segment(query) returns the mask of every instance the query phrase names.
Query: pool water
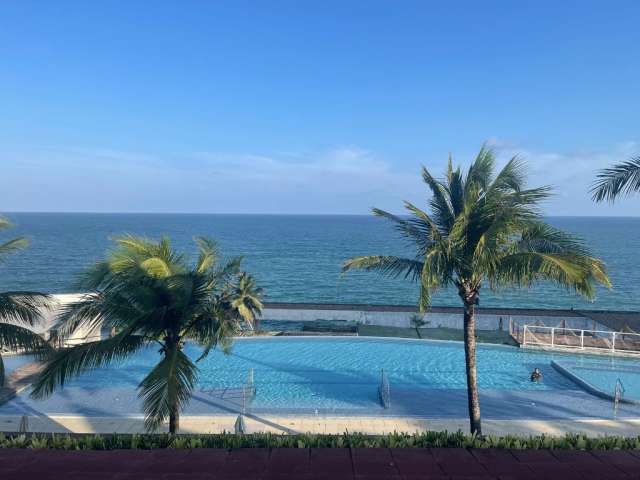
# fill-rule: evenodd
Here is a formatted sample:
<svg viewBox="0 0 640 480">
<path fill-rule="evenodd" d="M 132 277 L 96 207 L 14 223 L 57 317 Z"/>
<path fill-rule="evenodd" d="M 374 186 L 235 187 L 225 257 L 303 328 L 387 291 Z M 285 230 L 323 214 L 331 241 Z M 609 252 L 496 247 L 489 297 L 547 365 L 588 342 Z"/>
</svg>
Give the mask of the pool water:
<svg viewBox="0 0 640 480">
<path fill-rule="evenodd" d="M 198 389 L 206 391 L 238 388 L 242 386 L 252 368 L 257 392 L 252 406 L 270 408 L 355 408 L 378 404 L 377 390 L 382 370 L 387 374 L 392 390 L 449 390 L 466 388 L 464 353 L 461 342 L 416 341 L 363 338 L 290 338 L 244 339 L 236 341 L 229 356 L 215 350 L 198 364 L 199 374 Z M 479 345 L 477 355 L 479 387 L 485 389 L 515 391 L 576 389 L 575 385 L 550 367 L 550 360 L 555 357 L 547 353 L 530 352 L 511 347 Z M 136 386 L 160 357 L 156 348 L 151 348 L 114 367 L 91 372 L 69 383 L 69 387 L 79 386 L 92 389 Z M 532 383 L 528 377 L 535 366 L 544 372 L 544 382 Z M 199 357 L 200 348 L 189 344 L 185 350 L 191 358 Z"/>
<path fill-rule="evenodd" d="M 418 416 L 428 418 L 464 418 L 467 414 L 466 380 L 463 343 L 458 342 L 358 337 L 262 337 L 237 339 L 229 356 L 215 350 L 198 364 L 199 378 L 191 400 L 183 413 L 188 415 L 237 414 L 245 406 L 255 414 L 322 414 L 390 416 Z M 519 349 L 514 347 L 482 344 L 477 349 L 478 377 L 483 417 L 497 419 L 548 418 L 612 418 L 612 403 L 589 393 L 551 366 L 551 361 L 579 363 L 589 361 L 591 365 L 612 365 L 608 359 Z M 149 347 L 127 360 L 83 375 L 71 381 L 46 400 L 33 400 L 26 391 L 0 407 L 0 415 L 43 414 L 105 416 L 141 415 L 142 405 L 136 387 L 160 359 L 157 347 Z M 381 370 L 389 377 L 392 405 L 387 409 L 382 407 L 378 394 Z M 252 369 L 256 390 L 256 397 L 245 405 L 241 391 Z M 640 406 L 626 404 L 614 413 L 618 416 L 640 418 Z M 536 367 L 542 370 L 545 379 L 539 383 L 530 382 L 530 373 Z M 184 350 L 193 359 L 197 359 L 202 349 L 189 343 Z M 633 361 L 615 359 L 615 368 L 633 368 Z"/>
<path fill-rule="evenodd" d="M 580 359 L 569 362 L 562 362 L 561 366 L 602 392 L 614 395 L 616 382 L 620 378 L 625 390 L 624 397 L 633 400 L 640 401 L 640 365 L 637 361 L 612 357 L 613 358 L 603 358 L 596 361 L 590 358 Z"/>
<path fill-rule="evenodd" d="M 9 377 L 15 370 L 33 361 L 34 361 L 34 357 L 27 355 L 20 355 L 2 354 L 2 360 L 4 365 L 5 371 L 5 378 Z"/>
</svg>

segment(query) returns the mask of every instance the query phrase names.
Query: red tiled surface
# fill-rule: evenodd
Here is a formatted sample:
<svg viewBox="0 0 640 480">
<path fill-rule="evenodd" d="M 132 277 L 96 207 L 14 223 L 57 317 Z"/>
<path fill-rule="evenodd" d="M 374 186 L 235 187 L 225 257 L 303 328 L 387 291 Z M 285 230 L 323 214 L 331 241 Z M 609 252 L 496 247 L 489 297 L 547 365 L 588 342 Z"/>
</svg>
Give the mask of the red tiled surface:
<svg viewBox="0 0 640 480">
<path fill-rule="evenodd" d="M 640 479 L 640 451 L 580 451 L 550 450 L 432 449 L 239 449 L 154 450 L 86 451 L 24 450 L 0 449 L 0 480 L 58 480 L 144 480 L 151 479 L 174 480 L 261 479 L 265 480 L 362 479 L 420 480 L 487 479 L 499 480 L 522 479 Z"/>
</svg>

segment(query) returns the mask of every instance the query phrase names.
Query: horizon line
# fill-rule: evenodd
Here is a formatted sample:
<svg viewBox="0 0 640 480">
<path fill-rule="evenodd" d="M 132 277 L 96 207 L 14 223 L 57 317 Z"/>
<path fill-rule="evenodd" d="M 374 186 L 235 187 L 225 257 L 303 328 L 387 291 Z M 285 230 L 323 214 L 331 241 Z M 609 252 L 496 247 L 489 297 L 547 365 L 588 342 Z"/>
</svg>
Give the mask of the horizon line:
<svg viewBox="0 0 640 480">
<path fill-rule="evenodd" d="M 204 216 L 209 215 L 232 216 L 364 216 L 371 217 L 373 213 L 284 213 L 262 212 L 246 213 L 248 212 L 156 212 L 134 211 L 130 212 L 122 211 L 51 211 L 23 210 L 21 211 L 4 211 L 0 212 L 1 215 L 21 214 L 76 214 L 85 215 L 89 214 L 96 215 L 200 215 Z M 543 214 L 542 217 L 565 218 L 640 218 L 640 215 L 565 215 Z"/>
</svg>

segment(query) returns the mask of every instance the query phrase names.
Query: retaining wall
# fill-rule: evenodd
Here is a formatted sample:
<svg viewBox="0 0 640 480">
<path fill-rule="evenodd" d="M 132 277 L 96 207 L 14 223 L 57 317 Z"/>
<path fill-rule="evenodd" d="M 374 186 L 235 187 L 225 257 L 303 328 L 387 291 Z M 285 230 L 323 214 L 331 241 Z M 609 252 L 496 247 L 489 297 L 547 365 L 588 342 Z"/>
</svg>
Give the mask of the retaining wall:
<svg viewBox="0 0 640 480">
<path fill-rule="evenodd" d="M 416 309 L 409 306 L 338 305 L 306 304 L 288 304 L 266 303 L 261 320 L 298 321 L 333 320 L 348 321 L 371 325 L 411 327 L 413 318 L 419 317 Z M 579 329 L 595 329 L 609 331 L 607 327 L 577 312 L 552 310 L 485 309 L 479 308 L 477 316 L 477 328 L 484 330 L 508 330 L 510 319 L 515 327 L 521 327 L 527 324 L 537 324 Z M 435 307 L 424 316 L 424 328 L 447 328 L 462 329 L 463 325 L 462 308 L 446 307 Z M 60 306 L 80 298 L 80 294 L 54 295 Z M 55 312 L 46 312 L 45 330 L 54 323 Z M 93 332 L 80 332 L 79 335 L 89 335 Z"/>
</svg>

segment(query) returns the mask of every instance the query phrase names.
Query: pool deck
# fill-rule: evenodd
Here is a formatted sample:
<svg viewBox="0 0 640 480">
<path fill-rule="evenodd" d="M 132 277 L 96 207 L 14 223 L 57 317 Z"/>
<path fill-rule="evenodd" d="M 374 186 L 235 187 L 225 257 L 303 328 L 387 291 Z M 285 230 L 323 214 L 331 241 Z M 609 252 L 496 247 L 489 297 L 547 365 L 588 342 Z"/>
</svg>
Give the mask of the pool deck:
<svg viewBox="0 0 640 480">
<path fill-rule="evenodd" d="M 468 431 L 468 420 L 464 418 L 436 419 L 425 419 L 401 417 L 325 416 L 294 416 L 245 414 L 246 433 L 268 432 L 289 434 L 302 433 L 340 434 L 346 431 L 370 434 L 380 434 L 397 432 L 450 431 Z M 483 430 L 485 434 L 498 435 L 563 435 L 567 433 L 582 433 L 592 436 L 617 435 L 626 436 L 637 436 L 640 431 L 640 418 L 627 418 L 615 420 L 595 419 L 563 420 L 558 419 L 544 420 L 505 420 L 487 419 L 483 420 Z M 119 417 L 95 417 L 71 415 L 26 416 L 26 427 L 27 432 L 50 433 L 144 433 L 143 416 Z M 237 415 L 218 415 L 216 416 L 183 416 L 180 420 L 180 433 L 192 433 L 197 434 L 233 432 Z M 9 432 L 17 432 L 24 423 L 22 416 L 1 415 L 0 420 L 0 431 Z"/>
<path fill-rule="evenodd" d="M 89 479 L 96 480 L 173 480 L 256 479 L 303 480 L 319 479 L 348 480 L 377 479 L 410 480 L 480 479 L 484 480 L 531 479 L 637 479 L 640 472 L 640 453 L 633 451 L 510 450 L 441 448 L 423 449 L 357 449 L 353 448 L 317 449 L 256 449 L 132 450 L 92 451 L 32 450 L 0 449 L 0 479 L 72 480 Z"/>
</svg>

